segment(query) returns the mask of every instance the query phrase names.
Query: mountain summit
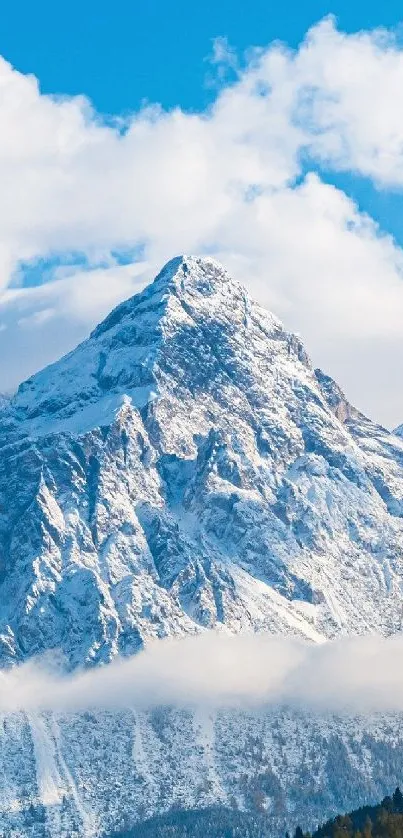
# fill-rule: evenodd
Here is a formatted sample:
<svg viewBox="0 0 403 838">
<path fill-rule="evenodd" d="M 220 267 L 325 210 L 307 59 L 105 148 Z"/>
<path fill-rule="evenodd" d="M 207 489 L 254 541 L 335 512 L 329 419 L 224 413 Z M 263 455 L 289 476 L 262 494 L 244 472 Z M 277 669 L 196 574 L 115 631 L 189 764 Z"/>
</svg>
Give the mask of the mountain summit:
<svg viewBox="0 0 403 838">
<path fill-rule="evenodd" d="M 2 556 L 0 638 L 3 661 L 19 660 L 55 647 L 62 649 L 73 667 L 136 651 L 151 637 L 178 635 L 220 625 L 236 632 L 247 629 L 296 634 L 316 641 L 342 633 L 375 630 L 387 633 L 401 629 L 403 561 L 403 440 L 372 423 L 352 408 L 332 379 L 313 369 L 299 338 L 285 330 L 275 317 L 251 300 L 243 287 L 212 259 L 180 257 L 169 262 L 149 287 L 116 308 L 76 350 L 26 381 L 0 415 L 0 547 Z"/>
<path fill-rule="evenodd" d="M 184 343 L 176 348 L 179 379 L 185 359 L 193 357 L 199 367 L 197 378 L 201 376 L 200 364 L 207 365 L 207 351 L 212 362 L 212 345 L 216 336 L 207 333 L 205 325 L 215 323 L 216 330 L 221 327 L 222 335 L 237 331 L 239 341 L 247 332 L 248 314 L 251 303 L 243 287 L 232 280 L 226 271 L 213 260 L 182 256 L 170 261 L 151 284 L 142 292 L 118 306 L 94 331 L 88 340 L 60 361 L 50 366 L 21 385 L 14 403 L 20 418 L 37 418 L 37 431 L 40 432 L 40 419 L 48 426 L 51 421 L 77 415 L 77 422 L 85 422 L 90 404 L 99 403 L 99 417 L 92 413 L 88 418 L 90 427 L 96 418 L 101 419 L 103 407 L 114 407 L 110 397 L 126 394 L 137 407 L 144 407 L 155 395 L 161 378 L 160 373 L 168 348 L 171 354 L 178 338 Z M 182 384 L 192 386 L 195 382 L 195 370 L 189 370 L 189 381 L 183 380 Z M 270 329 L 275 320 L 266 313 L 266 319 Z M 210 372 L 206 367 L 205 378 Z"/>
</svg>

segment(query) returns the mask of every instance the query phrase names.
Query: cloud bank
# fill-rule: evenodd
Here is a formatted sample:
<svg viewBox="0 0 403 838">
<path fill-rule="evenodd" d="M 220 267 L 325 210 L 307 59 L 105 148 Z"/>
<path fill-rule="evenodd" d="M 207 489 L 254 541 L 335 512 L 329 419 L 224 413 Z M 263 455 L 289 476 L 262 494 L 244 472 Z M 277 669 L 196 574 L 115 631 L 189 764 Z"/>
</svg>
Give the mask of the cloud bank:
<svg viewBox="0 0 403 838">
<path fill-rule="evenodd" d="M 317 645 L 289 638 L 278 638 L 268 635 L 244 635 L 232 637 L 214 631 L 183 639 L 156 641 L 135 657 L 82 673 L 65 676 L 55 674 L 39 662 L 32 662 L 0 674 L 0 712 L 35 711 L 77 712 L 89 709 L 149 709 L 157 706 L 168 705 L 182 708 L 205 707 L 211 708 L 254 709 L 270 708 L 285 705 L 314 712 L 369 714 L 379 712 L 403 712 L 403 672 L 399 664 L 403 651 L 403 635 L 396 635 L 387 639 L 376 636 L 346 638 Z"/>
<path fill-rule="evenodd" d="M 124 119 L 104 120 L 84 97 L 62 98 L 42 95 L 36 79 L 19 73 L 0 59 L 0 176 L 2 187 L 0 194 L 0 351 L 11 359 L 0 374 L 0 389 L 13 388 L 18 381 L 71 347 L 113 305 L 145 284 L 167 259 L 180 252 L 213 254 L 265 304 L 301 333 L 315 362 L 333 374 L 358 406 L 389 425 L 403 420 L 403 398 L 398 361 L 403 349 L 403 249 L 349 198 L 324 180 L 323 170 L 370 179 L 378 188 L 400 190 L 403 185 L 403 49 L 390 32 L 378 31 L 344 35 L 330 17 L 314 27 L 296 52 L 276 43 L 250 53 L 241 63 L 222 39 L 215 46 L 212 66 L 219 78 L 216 100 L 206 113 L 165 112 L 158 106 L 148 106 Z M 26 268 L 36 266 L 36 287 L 25 287 Z M 120 254 L 133 251 L 142 256 L 122 266 Z M 39 260 L 50 260 L 53 268 L 45 270 Z"/>
</svg>

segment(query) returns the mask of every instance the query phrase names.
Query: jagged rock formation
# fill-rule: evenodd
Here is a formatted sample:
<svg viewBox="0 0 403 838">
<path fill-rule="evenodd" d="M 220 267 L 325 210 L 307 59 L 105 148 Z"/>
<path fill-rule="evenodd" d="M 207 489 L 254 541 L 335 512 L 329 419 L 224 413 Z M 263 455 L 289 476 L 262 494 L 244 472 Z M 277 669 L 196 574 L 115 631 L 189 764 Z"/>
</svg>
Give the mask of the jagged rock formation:
<svg viewBox="0 0 403 838">
<path fill-rule="evenodd" d="M 334 381 L 313 368 L 299 339 L 285 330 L 276 318 L 253 302 L 214 260 L 183 257 L 171 261 L 148 288 L 113 311 L 76 350 L 22 384 L 0 413 L 0 641 L 3 666 L 52 649 L 62 650 L 71 667 L 96 664 L 137 651 L 149 638 L 197 632 L 217 625 L 235 633 L 247 629 L 294 634 L 317 641 L 342 633 L 395 632 L 402 628 L 403 538 L 403 438 L 375 425 L 349 405 Z M 66 743 L 58 751 L 59 733 L 48 732 L 49 720 L 30 720 L 35 753 L 54 752 L 59 779 L 74 810 L 79 768 L 75 756 L 62 768 Z M 177 797 L 165 791 L 165 799 L 155 801 L 155 810 L 166 808 Z M 79 781 L 90 788 L 93 765 L 90 760 Z M 144 777 L 155 784 L 154 769 L 144 756 Z M 29 736 L 25 726 L 15 721 L 21 740 Z M 210 749 L 211 771 L 219 771 Z M 91 798 L 90 811 L 103 809 Z M 99 724 L 104 732 L 113 720 Z M 230 768 L 225 783 L 229 795 Z M 85 818 L 76 805 L 80 824 Z M 138 779 L 143 796 L 145 780 Z"/>
</svg>

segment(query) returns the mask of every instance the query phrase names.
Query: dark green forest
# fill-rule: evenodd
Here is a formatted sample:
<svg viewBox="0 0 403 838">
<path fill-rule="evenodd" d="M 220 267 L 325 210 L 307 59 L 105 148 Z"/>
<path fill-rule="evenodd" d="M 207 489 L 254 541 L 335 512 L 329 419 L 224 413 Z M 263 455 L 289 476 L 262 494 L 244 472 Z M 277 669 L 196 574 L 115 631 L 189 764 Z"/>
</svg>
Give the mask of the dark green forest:
<svg viewBox="0 0 403 838">
<path fill-rule="evenodd" d="M 253 814 L 220 807 L 203 810 L 187 810 L 173 811 L 162 816 L 155 817 L 119 832 L 108 838 L 204 838 L 260 838 L 273 838 L 273 823 L 270 818 L 262 814 Z M 340 815 L 326 822 L 312 833 L 305 832 L 298 826 L 286 833 L 285 838 L 403 838 L 403 795 L 398 787 L 392 796 L 385 797 L 379 805 L 365 806 L 344 815 Z"/>
<path fill-rule="evenodd" d="M 165 815 L 152 818 L 129 829 L 114 834 L 111 838 L 158 838 L 201 838 L 272 838 L 272 827 L 267 817 L 221 807 L 216 807 L 203 810 L 187 810 L 173 811 Z"/>
<path fill-rule="evenodd" d="M 340 815 L 324 824 L 311 834 L 303 832 L 299 827 L 295 830 L 294 838 L 403 838 L 403 795 L 398 787 L 392 796 L 385 797 L 379 805 L 362 807 L 345 815 Z"/>
</svg>

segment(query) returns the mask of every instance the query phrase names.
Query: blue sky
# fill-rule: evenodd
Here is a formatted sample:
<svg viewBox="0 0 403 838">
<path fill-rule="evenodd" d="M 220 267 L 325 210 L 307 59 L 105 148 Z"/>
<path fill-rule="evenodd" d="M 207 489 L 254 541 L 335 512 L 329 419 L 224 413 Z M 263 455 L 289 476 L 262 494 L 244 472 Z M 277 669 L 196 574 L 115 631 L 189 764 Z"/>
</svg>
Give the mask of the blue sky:
<svg viewBox="0 0 403 838">
<path fill-rule="evenodd" d="M 240 56 L 252 46 L 265 46 L 278 39 L 295 49 L 302 40 L 308 29 L 328 14 L 335 15 L 339 28 L 347 32 L 391 26 L 398 34 L 403 17 L 402 8 L 396 0 L 382 2 L 311 0 L 283 3 L 255 0 L 250 3 L 230 0 L 208 0 L 198 5 L 185 0 L 136 2 L 132 0 L 70 2 L 62 5 L 44 0 L 34 4 L 24 0 L 17 4 L 9 3 L 3 12 L 0 37 L 0 53 L 23 73 L 33 73 L 39 79 L 43 93 L 75 95 L 85 93 L 99 112 L 113 115 L 135 111 L 146 101 L 160 103 L 166 110 L 177 106 L 190 110 L 203 110 L 216 95 L 216 87 L 210 85 L 208 59 L 214 38 L 224 37 Z M 369 179 L 336 174 L 321 167 L 322 177 L 346 191 L 385 228 L 403 243 L 403 202 L 398 192 L 375 188 Z M 32 285 L 34 273 L 30 270 L 28 282 Z"/>
<path fill-rule="evenodd" d="M 300 332 L 314 361 L 337 379 L 354 403 L 389 426 L 402 421 L 403 295 L 403 42 L 398 3 L 311 2 L 287 4 L 216 2 L 111 2 L 29 3 L 25 1 L 3 8 L 0 39 L 0 165 L 0 354 L 9 360 L 0 372 L 0 389 L 13 389 L 24 377 L 71 348 L 115 304 L 147 283 L 165 260 L 180 252 L 207 252 L 222 260 L 262 303 L 276 312 L 290 329 Z M 389 27 L 389 35 L 380 37 L 376 27 Z M 223 60 L 218 64 L 210 59 L 220 51 Z M 331 13 L 335 22 L 318 23 Z"/>
<path fill-rule="evenodd" d="M 136 109 L 144 99 L 161 102 L 164 107 L 202 108 L 212 95 L 205 85 L 206 65 L 204 60 L 211 50 L 212 39 L 223 35 L 236 50 L 242 51 L 254 45 L 264 46 L 279 38 L 295 48 L 310 27 L 327 14 L 335 14 L 341 30 L 349 32 L 381 26 L 397 26 L 403 15 L 402 6 L 395 0 L 382 2 L 311 0 L 300 2 L 273 2 L 269 0 L 206 0 L 202 3 L 193 3 L 188 0 L 113 0 L 79 0 L 61 4 L 45 0 L 35 3 L 22 0 L 17 3 L 6 3 L 2 9 L 0 52 L 24 73 L 32 72 L 39 78 L 44 92 L 74 94 L 87 93 L 99 111 L 113 113 Z"/>
</svg>

